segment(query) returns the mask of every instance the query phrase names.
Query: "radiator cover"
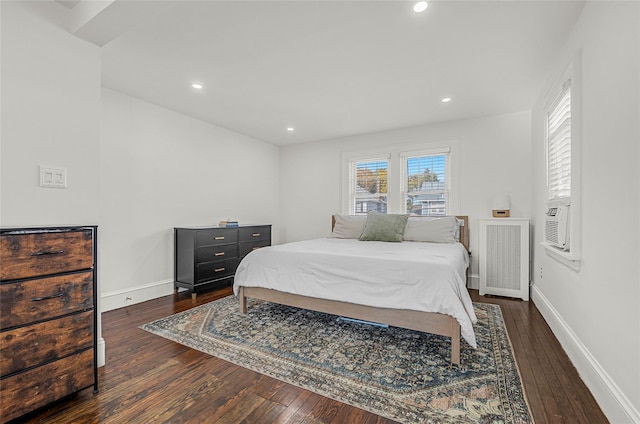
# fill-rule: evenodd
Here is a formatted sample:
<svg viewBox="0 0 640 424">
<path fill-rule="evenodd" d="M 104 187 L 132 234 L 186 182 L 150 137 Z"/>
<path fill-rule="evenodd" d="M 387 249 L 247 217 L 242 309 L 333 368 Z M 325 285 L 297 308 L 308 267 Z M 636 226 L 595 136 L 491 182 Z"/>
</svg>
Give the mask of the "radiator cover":
<svg viewBox="0 0 640 424">
<path fill-rule="evenodd" d="M 529 301 L 529 220 L 516 218 L 480 219 L 479 258 L 480 296 L 487 294 L 521 298 L 525 301 Z"/>
</svg>

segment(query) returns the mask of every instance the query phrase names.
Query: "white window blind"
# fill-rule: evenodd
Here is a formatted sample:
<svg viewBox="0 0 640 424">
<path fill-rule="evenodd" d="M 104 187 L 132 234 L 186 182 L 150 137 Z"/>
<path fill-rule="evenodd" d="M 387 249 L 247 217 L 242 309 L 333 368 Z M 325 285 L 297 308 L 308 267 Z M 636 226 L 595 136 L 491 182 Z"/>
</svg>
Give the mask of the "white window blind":
<svg viewBox="0 0 640 424">
<path fill-rule="evenodd" d="M 449 184 L 448 172 L 449 164 L 449 149 L 444 149 L 436 153 L 407 156 L 403 156 L 403 188 L 402 193 L 406 206 L 405 212 L 412 215 L 431 216 L 443 216 L 447 214 L 448 208 Z"/>
<path fill-rule="evenodd" d="M 350 162 L 349 171 L 350 178 L 349 187 L 349 214 L 367 214 L 368 211 L 374 211 L 382 213 L 387 213 L 388 177 L 389 162 L 388 158 L 376 158 L 378 159 L 356 160 Z"/>
<path fill-rule="evenodd" d="M 571 81 L 567 80 L 563 85 L 560 93 L 557 98 L 548 110 L 546 115 L 547 123 L 547 168 L 548 200 L 569 199 L 571 196 Z"/>
</svg>

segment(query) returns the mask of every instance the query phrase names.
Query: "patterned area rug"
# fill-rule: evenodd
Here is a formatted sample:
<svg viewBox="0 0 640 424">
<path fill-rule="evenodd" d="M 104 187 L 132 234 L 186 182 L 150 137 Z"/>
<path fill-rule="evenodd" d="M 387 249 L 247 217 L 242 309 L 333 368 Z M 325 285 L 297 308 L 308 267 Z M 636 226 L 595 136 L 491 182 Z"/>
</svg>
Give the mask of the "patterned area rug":
<svg viewBox="0 0 640 424">
<path fill-rule="evenodd" d="M 461 366 L 449 366 L 450 340 L 445 337 L 392 327 L 387 328 L 343 321 L 335 316 L 249 299 L 247 315 L 240 314 L 238 298 L 231 296 L 143 325 L 142 329 L 250 369 L 328 397 L 403 423 L 533 423 L 499 306 L 474 302 L 478 322 L 474 327 L 478 343 L 477 351 L 462 341 Z"/>
</svg>

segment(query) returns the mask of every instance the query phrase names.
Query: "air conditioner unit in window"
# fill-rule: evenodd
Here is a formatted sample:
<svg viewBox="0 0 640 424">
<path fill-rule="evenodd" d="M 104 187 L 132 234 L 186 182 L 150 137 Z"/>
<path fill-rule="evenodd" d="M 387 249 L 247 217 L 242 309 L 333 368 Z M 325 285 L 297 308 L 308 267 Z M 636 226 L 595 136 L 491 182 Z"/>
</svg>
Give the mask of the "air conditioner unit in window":
<svg viewBox="0 0 640 424">
<path fill-rule="evenodd" d="M 553 206 L 549 208 L 546 214 L 545 225 L 545 242 L 560 249 L 565 250 L 569 250 L 569 210 L 570 206 L 566 205 L 567 206 Z"/>
</svg>

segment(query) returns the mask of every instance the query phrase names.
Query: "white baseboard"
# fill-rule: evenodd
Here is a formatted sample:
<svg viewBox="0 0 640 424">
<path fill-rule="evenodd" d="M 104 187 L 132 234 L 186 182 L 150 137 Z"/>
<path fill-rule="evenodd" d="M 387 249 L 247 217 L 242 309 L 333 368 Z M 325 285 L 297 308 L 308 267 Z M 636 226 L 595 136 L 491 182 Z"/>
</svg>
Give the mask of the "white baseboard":
<svg viewBox="0 0 640 424">
<path fill-rule="evenodd" d="M 472 289 L 479 290 L 479 275 L 477 274 L 470 274 L 468 277 L 467 286 L 468 288 Z"/>
<path fill-rule="evenodd" d="M 98 362 L 97 366 L 100 367 L 104 366 L 106 362 L 106 347 L 104 337 L 103 339 L 102 337 L 98 339 L 97 348 L 97 362 Z"/>
<path fill-rule="evenodd" d="M 172 294 L 174 290 L 173 280 L 165 280 L 112 292 L 102 293 L 100 299 L 100 303 L 101 313 L 138 303 Z"/>
<path fill-rule="evenodd" d="M 640 413 L 624 394 L 573 331 L 568 324 L 539 289 L 533 284 L 532 289 L 532 299 L 536 306 L 543 316 L 576 368 L 579 374 L 611 423 L 640 423 Z"/>
<path fill-rule="evenodd" d="M 172 294 L 174 290 L 173 280 L 167 280 L 116 291 L 101 294 L 99 305 L 100 309 L 100 313 L 132 305 L 138 303 Z M 104 366 L 106 362 L 106 346 L 104 338 L 100 337 L 98 340 L 97 355 L 98 367 Z"/>
</svg>

